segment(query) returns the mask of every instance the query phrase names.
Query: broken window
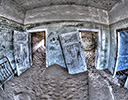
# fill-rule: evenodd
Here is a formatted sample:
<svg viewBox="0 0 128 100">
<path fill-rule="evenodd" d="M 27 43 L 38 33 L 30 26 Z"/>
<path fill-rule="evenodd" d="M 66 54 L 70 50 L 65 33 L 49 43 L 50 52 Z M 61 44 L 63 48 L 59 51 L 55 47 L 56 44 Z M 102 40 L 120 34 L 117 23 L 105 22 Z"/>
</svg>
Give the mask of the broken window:
<svg viewBox="0 0 128 100">
<path fill-rule="evenodd" d="M 13 40 L 14 47 L 14 51 L 15 61 L 16 65 L 17 73 L 18 76 L 28 69 L 32 64 L 31 49 L 31 35 L 30 34 L 26 32 L 22 32 L 14 31 L 14 42 Z"/>
<path fill-rule="evenodd" d="M 0 59 L 0 87 L 6 82 L 14 75 L 12 67 L 10 64 L 10 63 L 7 57 L 4 57 Z"/>
<path fill-rule="evenodd" d="M 61 34 L 59 37 L 63 53 L 66 65 L 70 74 L 74 74 L 86 71 L 87 69 L 86 63 L 85 62 L 85 58 L 83 50 L 80 39 L 79 34 L 78 32 L 71 32 L 69 33 Z"/>
</svg>

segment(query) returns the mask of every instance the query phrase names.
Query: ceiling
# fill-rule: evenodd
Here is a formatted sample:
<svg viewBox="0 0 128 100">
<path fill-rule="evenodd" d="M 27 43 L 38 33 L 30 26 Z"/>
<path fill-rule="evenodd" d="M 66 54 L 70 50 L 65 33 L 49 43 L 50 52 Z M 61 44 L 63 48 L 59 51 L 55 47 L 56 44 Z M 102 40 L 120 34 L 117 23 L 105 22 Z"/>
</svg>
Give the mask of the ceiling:
<svg viewBox="0 0 128 100">
<path fill-rule="evenodd" d="M 110 10 L 115 4 L 121 1 L 122 0 L 11 0 L 22 6 L 24 9 L 29 10 L 35 8 L 47 6 L 56 5 L 58 5 L 71 4 L 78 5 L 89 6 L 98 8 L 106 10 Z"/>
</svg>

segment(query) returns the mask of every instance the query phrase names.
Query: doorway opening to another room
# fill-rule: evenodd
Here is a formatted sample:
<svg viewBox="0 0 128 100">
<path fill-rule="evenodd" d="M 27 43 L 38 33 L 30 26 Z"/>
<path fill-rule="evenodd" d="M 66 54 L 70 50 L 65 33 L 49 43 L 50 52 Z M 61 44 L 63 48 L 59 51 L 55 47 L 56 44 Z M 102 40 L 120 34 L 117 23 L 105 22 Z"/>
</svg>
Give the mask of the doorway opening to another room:
<svg viewBox="0 0 128 100">
<path fill-rule="evenodd" d="M 86 62 L 88 69 L 92 68 L 93 66 L 93 69 L 96 65 L 95 66 L 96 58 L 97 53 L 96 55 L 97 48 L 98 36 L 98 32 L 92 31 L 83 31 L 85 30 L 81 31 L 80 29 L 79 34 L 81 39 L 82 45 L 84 52 L 86 60 Z"/>
<path fill-rule="evenodd" d="M 33 65 L 40 65 L 40 67 L 43 66 L 41 67 L 45 66 L 46 68 L 46 49 L 45 48 L 46 44 L 45 31 L 41 31 L 43 32 L 35 32 L 31 33 L 31 40 L 32 54 Z"/>
<path fill-rule="evenodd" d="M 128 28 L 124 28 L 126 29 L 118 29 L 116 35 L 117 46 L 116 53 L 115 67 L 114 72 L 114 76 L 115 76 L 120 80 L 118 81 L 122 87 L 126 87 L 127 89 L 127 86 L 125 86 L 125 83 L 128 78 L 127 79 L 128 73 L 128 47 L 127 49 L 128 45 Z"/>
</svg>

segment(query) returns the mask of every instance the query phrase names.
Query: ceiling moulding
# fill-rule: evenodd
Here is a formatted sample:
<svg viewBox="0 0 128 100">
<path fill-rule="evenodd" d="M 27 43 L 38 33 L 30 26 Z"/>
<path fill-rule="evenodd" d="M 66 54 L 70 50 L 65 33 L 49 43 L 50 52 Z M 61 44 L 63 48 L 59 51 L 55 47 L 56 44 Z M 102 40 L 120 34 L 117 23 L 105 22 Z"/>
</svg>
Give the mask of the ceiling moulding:
<svg viewBox="0 0 128 100">
<path fill-rule="evenodd" d="M 59 21 L 78 21 L 91 22 L 103 24 L 109 25 L 108 16 L 108 12 L 107 10 L 103 10 L 92 7 L 88 7 L 75 5 L 55 5 L 57 6 L 43 7 L 37 8 L 30 10 L 26 11 L 26 13 L 24 23 L 25 25 L 29 24 L 40 23 L 46 22 Z"/>
</svg>

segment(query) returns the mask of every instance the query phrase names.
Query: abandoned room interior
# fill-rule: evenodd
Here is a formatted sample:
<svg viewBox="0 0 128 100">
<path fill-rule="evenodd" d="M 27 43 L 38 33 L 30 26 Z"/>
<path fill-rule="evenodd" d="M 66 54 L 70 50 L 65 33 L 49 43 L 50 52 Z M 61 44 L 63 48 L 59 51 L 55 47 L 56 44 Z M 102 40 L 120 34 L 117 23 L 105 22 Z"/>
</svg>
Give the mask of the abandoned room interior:
<svg viewBox="0 0 128 100">
<path fill-rule="evenodd" d="M 128 100 L 128 41 L 128 0 L 0 0 L 0 100 Z"/>
</svg>

